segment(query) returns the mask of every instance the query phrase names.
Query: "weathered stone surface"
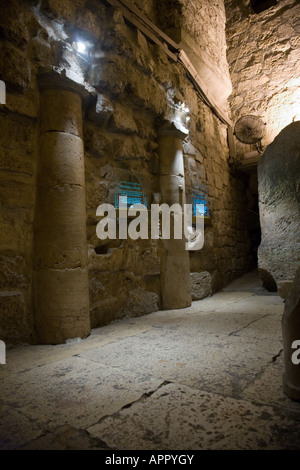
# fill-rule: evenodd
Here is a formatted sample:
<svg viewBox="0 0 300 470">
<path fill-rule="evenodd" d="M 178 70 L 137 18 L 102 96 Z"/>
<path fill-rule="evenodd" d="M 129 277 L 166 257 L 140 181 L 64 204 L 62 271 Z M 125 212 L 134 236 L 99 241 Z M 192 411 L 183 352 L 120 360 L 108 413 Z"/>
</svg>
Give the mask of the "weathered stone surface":
<svg viewBox="0 0 300 470">
<path fill-rule="evenodd" d="M 113 148 L 110 136 L 109 137 L 108 133 L 93 126 L 85 124 L 84 127 L 84 140 L 85 152 L 89 155 L 93 157 L 106 157 L 111 155 Z M 90 165 L 91 167 L 95 167 L 95 163 Z M 89 182 L 89 178 L 87 178 L 87 182 Z"/>
<path fill-rule="evenodd" d="M 3 4 L 1 8 L 0 27 L 1 37 L 10 42 L 14 44 L 18 47 L 23 48 L 29 40 L 29 35 L 26 23 L 26 15 L 24 11 L 23 7 L 17 0 L 12 0 L 4 6 Z M 18 21 L 15 20 L 18 18 Z"/>
<path fill-rule="evenodd" d="M 137 239 L 136 244 L 128 242 L 122 242 L 118 240 L 105 240 L 101 243 L 98 239 L 98 247 L 102 245 L 101 253 L 96 254 L 94 249 L 90 248 L 89 253 L 89 265 L 91 269 L 96 269 L 100 272 L 108 272 L 122 270 L 131 270 L 140 276 L 154 275 L 160 272 L 160 264 L 155 242 L 151 242 L 148 246 L 143 246 Z"/>
<path fill-rule="evenodd" d="M 191 291 L 192 299 L 193 301 L 198 300 L 204 299 L 205 298 L 212 294 L 211 276 L 209 272 L 203 272 L 201 273 L 192 273 L 190 274 L 191 282 Z"/>
<path fill-rule="evenodd" d="M 157 5 L 157 15 L 160 27 L 170 35 L 183 49 L 187 53 L 205 86 L 205 92 L 217 102 L 219 107 L 227 108 L 226 100 L 232 90 L 231 85 L 226 57 L 225 26 L 226 21 L 223 1 L 211 2 L 202 2 L 181 0 L 180 2 L 167 2 Z"/>
<path fill-rule="evenodd" d="M 136 68 L 127 60 L 118 56 L 104 58 L 99 64 L 94 65 L 92 77 L 92 82 L 96 89 L 104 93 L 108 92 L 115 97 L 123 97 L 131 103 L 135 107 L 159 115 L 163 113 L 167 106 L 167 99 L 165 91 L 159 86 L 156 80 L 149 76 L 145 81 L 145 76 L 140 70 Z"/>
<path fill-rule="evenodd" d="M 40 194 L 38 210 L 36 221 L 35 233 L 36 239 L 35 245 L 36 253 L 36 267 L 59 269 L 71 269 L 86 265 L 87 261 L 86 234 L 86 221 L 84 216 L 85 204 L 84 198 L 86 194 L 82 188 L 71 189 L 65 188 L 58 192 L 52 191 Z"/>
<path fill-rule="evenodd" d="M 278 296 L 279 294 L 281 298 L 286 299 L 288 298 L 289 292 L 293 283 L 293 280 L 287 280 L 283 281 L 279 281 L 277 282 L 278 292 Z"/>
<path fill-rule="evenodd" d="M 23 91 L 28 85 L 30 81 L 31 77 L 31 66 L 27 56 L 24 52 L 17 47 L 12 44 L 8 42 L 1 42 L 0 56 L 1 78 L 6 84 L 11 86 L 18 91 Z"/>
<path fill-rule="evenodd" d="M 95 328 L 103 326 L 120 319 L 124 317 L 123 309 L 126 304 L 127 294 L 119 290 L 118 297 L 109 297 L 102 288 L 102 300 L 98 300 L 96 303 L 92 303 L 91 310 L 91 328 Z M 93 290 L 93 286 L 91 284 L 91 290 Z M 97 293 L 99 294 L 99 290 Z"/>
<path fill-rule="evenodd" d="M 155 241 L 151 242 L 138 240 L 134 243 L 129 241 L 107 240 L 102 241 L 98 240 L 98 245 L 94 250 L 91 245 L 89 252 L 89 276 L 91 308 L 91 320 L 93 326 L 103 325 L 120 318 L 126 314 L 135 316 L 142 315 L 143 309 L 148 312 L 157 310 L 160 285 L 155 279 L 159 279 L 160 269 L 160 261 L 157 253 Z M 137 302 L 135 307 L 133 301 Z"/>
<path fill-rule="evenodd" d="M 47 190 L 51 190 L 56 187 L 67 188 L 73 187 L 81 190 L 85 188 L 84 160 L 83 149 L 83 141 L 78 137 L 67 132 L 58 132 L 54 131 L 42 134 L 40 141 L 40 165 L 38 186 L 42 188 L 47 188 Z"/>
<path fill-rule="evenodd" d="M 55 18 L 60 18 L 62 17 L 69 21 L 74 22 L 76 17 L 76 12 L 77 8 L 83 7 L 84 3 L 84 0 L 79 0 L 76 2 L 72 2 L 71 0 L 67 0 L 63 3 L 57 0 L 43 0 L 42 5 L 42 9 L 46 14 L 50 15 Z"/>
<path fill-rule="evenodd" d="M 22 171 L 14 171 L 7 169 L 0 171 L 1 182 L 0 187 L 0 198 L 3 202 L 6 210 L 12 212 L 17 209 L 24 212 L 28 211 L 29 212 L 34 210 L 35 198 L 35 193 L 34 180 L 31 175 L 29 175 Z M 14 192 L 9 189 L 12 187 L 16 188 Z M 17 152 L 16 148 L 15 152 Z"/>
<path fill-rule="evenodd" d="M 131 112 L 120 104 L 116 104 L 114 108 L 114 112 L 110 120 L 109 129 L 113 132 L 119 132 L 127 134 L 137 133 L 137 126 L 135 122 L 134 118 Z"/>
<path fill-rule="evenodd" d="M 154 312 L 158 310 L 158 297 L 156 293 L 152 292 L 148 292 L 140 288 L 137 288 L 129 293 L 127 304 L 124 312 L 127 316 L 131 317 L 135 317 Z"/>
<path fill-rule="evenodd" d="M 86 193 L 87 203 L 87 207 L 93 208 L 96 212 L 96 208 L 101 204 L 112 202 L 111 199 L 109 202 L 109 192 L 110 186 L 108 182 L 106 181 L 100 181 L 97 179 L 93 179 L 95 180 L 90 179 L 90 183 L 95 183 L 92 185 L 90 184 L 87 189 Z"/>
<path fill-rule="evenodd" d="M 135 135 L 129 135 L 124 138 L 115 138 L 113 142 L 113 152 L 114 160 L 122 162 L 125 161 L 129 161 L 132 169 L 136 168 L 140 168 L 140 162 L 146 161 L 148 153 L 146 149 L 145 142 L 141 139 Z"/>
<path fill-rule="evenodd" d="M 41 108 L 47 110 L 47 112 L 42 113 L 41 120 L 41 133 L 48 132 L 65 132 L 82 138 L 82 122 L 81 101 L 81 97 L 72 92 L 53 88 L 55 89 L 44 90 L 41 96 Z"/>
<path fill-rule="evenodd" d="M 62 343 L 68 339 L 78 337 L 84 338 L 90 334 L 90 323 L 88 289 L 88 277 L 87 268 L 80 268 L 73 269 L 56 270 L 46 269 L 40 269 L 35 276 L 36 298 L 36 326 L 38 333 L 38 342 L 42 344 L 53 344 Z"/>
<path fill-rule="evenodd" d="M 262 280 L 262 286 L 270 292 L 277 292 L 278 289 L 276 281 L 275 282 L 274 278 L 270 272 L 265 269 L 259 268 L 260 279 Z"/>
<path fill-rule="evenodd" d="M 0 318 L 0 336 L 2 340 L 9 344 L 16 344 L 30 341 L 30 329 L 31 325 L 28 320 L 28 316 L 24 297 L 21 292 L 13 291 L 4 291 L 0 293 L 0 309 L 1 313 Z"/>
<path fill-rule="evenodd" d="M 298 0 L 283 0 L 260 14 L 253 14 L 250 2 L 242 2 L 238 0 L 225 0 L 227 23 L 227 57 L 230 68 L 233 90 L 230 100 L 234 121 L 245 114 L 253 114 L 262 118 L 266 125 L 266 133 L 262 141 L 263 146 L 270 144 L 279 133 L 283 129 L 292 121 L 300 118 L 298 107 L 299 99 L 299 62 L 296 58 L 299 54 L 300 44 L 298 20 L 300 12 L 300 6 Z M 238 155 L 243 154 L 249 150 L 249 146 L 236 141 Z"/>
<path fill-rule="evenodd" d="M 293 279 L 300 262 L 300 213 L 299 206 L 300 166 L 300 122 L 294 122 L 284 129 L 267 148 L 260 160 L 258 166 L 259 201 L 260 209 L 260 219 L 262 234 L 262 239 L 258 251 L 258 263 L 260 268 L 266 271 L 277 281 Z"/>
<path fill-rule="evenodd" d="M 39 94 L 37 90 L 29 85 L 26 90 L 22 93 L 16 93 L 9 89 L 8 88 L 7 93 L 6 108 L 10 111 L 16 115 L 23 115 L 24 117 L 23 123 L 25 123 L 26 116 L 34 119 L 32 120 L 37 120 L 39 116 Z"/>
<path fill-rule="evenodd" d="M 87 112 L 87 115 L 90 120 L 97 122 L 101 125 L 102 125 L 113 115 L 114 109 L 113 103 L 108 98 L 103 95 L 97 94 L 97 96 L 95 100 L 91 103 Z"/>
<path fill-rule="evenodd" d="M 76 429 L 76 428 L 67 425 L 61 427 L 57 432 L 51 433 L 51 432 L 44 435 L 32 428 L 32 436 L 34 440 L 21 446 L 20 449 L 25 450 L 62 450 L 66 449 L 79 450 L 85 449 L 96 450 L 107 450 L 105 443 L 101 445 L 98 440 L 90 437 L 85 431 Z M 18 440 L 22 441 L 23 433 L 25 436 L 24 441 L 31 437 L 28 427 L 29 423 L 24 419 L 22 428 L 23 432 L 18 435 Z M 9 447 L 14 445 L 11 442 L 6 446 Z M 19 423 L 17 415 L 16 424 Z"/>
<path fill-rule="evenodd" d="M 35 156 L 37 151 L 36 147 L 37 143 L 37 136 L 35 123 L 30 120 L 22 120 L 16 115 L 5 115 L 1 113 L 0 116 L 1 140 L 0 147 L 0 170 L 7 170 L 10 172 L 22 173 L 26 175 L 34 175 L 36 164 Z"/>
<path fill-rule="evenodd" d="M 0 215 L 1 225 L 2 229 L 0 232 L 0 243 L 1 249 L 6 253 L 15 253 L 16 255 L 21 254 L 28 259 L 31 259 L 32 237 L 32 225 L 34 216 L 33 213 L 33 209 L 23 208 L 21 207 L 22 203 L 19 199 L 15 208 L 2 208 Z M 28 190 L 32 190 L 32 186 L 28 185 Z"/>
<path fill-rule="evenodd" d="M 29 287 L 27 282 L 29 282 L 27 272 L 28 274 L 28 268 L 24 259 L 22 256 L 18 256 L 14 254 L 2 254 L 0 257 L 0 284 L 2 289 L 25 289 Z"/>
</svg>

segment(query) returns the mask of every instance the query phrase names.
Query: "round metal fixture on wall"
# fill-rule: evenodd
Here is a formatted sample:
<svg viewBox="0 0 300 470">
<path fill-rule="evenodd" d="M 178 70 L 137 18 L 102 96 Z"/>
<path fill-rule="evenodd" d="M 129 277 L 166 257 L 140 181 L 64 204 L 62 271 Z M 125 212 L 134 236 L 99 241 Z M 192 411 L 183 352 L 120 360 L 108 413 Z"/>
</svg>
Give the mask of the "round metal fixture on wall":
<svg viewBox="0 0 300 470">
<path fill-rule="evenodd" d="M 259 118 L 253 115 L 245 115 L 238 119 L 235 125 L 234 130 L 234 134 L 239 141 L 246 144 L 259 144 L 265 133 L 265 123 Z"/>
</svg>

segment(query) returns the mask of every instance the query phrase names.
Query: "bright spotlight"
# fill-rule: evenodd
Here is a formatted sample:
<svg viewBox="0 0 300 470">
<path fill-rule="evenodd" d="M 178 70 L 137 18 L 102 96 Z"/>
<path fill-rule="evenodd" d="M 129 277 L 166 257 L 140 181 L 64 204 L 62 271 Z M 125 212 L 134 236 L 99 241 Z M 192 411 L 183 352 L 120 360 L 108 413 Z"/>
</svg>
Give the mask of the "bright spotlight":
<svg viewBox="0 0 300 470">
<path fill-rule="evenodd" d="M 76 50 L 80 53 L 84 54 L 86 51 L 86 46 L 82 41 L 78 41 L 74 44 L 76 44 Z"/>
</svg>

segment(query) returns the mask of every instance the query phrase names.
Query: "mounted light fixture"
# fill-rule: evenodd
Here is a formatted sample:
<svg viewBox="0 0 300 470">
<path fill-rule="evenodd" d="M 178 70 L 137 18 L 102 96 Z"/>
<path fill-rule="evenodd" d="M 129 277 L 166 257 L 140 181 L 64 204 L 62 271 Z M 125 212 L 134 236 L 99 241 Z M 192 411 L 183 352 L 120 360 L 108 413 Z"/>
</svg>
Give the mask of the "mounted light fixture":
<svg viewBox="0 0 300 470">
<path fill-rule="evenodd" d="M 77 53 L 79 53 L 81 56 L 88 57 L 89 55 L 90 44 L 86 41 L 80 38 L 81 39 L 77 38 L 79 39 L 75 39 L 72 44 L 73 49 L 75 49 Z"/>
<path fill-rule="evenodd" d="M 87 52 L 87 49 L 85 43 L 82 41 L 78 41 L 74 43 L 74 47 L 79 53 L 83 54 Z"/>
<path fill-rule="evenodd" d="M 80 58 L 86 60 L 90 59 L 90 55 L 91 56 L 94 49 L 94 43 L 93 38 L 81 32 L 75 31 L 70 34 L 70 44 L 72 48 Z"/>
</svg>

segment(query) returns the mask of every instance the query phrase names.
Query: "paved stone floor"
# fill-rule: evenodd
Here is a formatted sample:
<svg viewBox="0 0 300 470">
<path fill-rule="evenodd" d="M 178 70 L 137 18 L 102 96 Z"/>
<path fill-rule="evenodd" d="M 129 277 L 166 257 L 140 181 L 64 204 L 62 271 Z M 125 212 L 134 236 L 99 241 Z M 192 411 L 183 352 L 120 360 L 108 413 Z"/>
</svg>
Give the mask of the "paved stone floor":
<svg viewBox="0 0 300 470">
<path fill-rule="evenodd" d="M 7 351 L 7 365 L 0 365 L 1 394 L 0 399 L 0 449 L 46 449 L 185 450 L 218 449 L 245 450 L 300 449 L 300 404 L 292 401 L 284 395 L 282 388 L 283 358 L 281 332 L 281 320 L 284 304 L 279 296 L 269 294 L 260 287 L 255 273 L 250 273 L 213 296 L 193 303 L 191 307 L 181 310 L 161 311 L 139 318 L 128 318 L 105 327 L 93 330 L 87 340 L 70 340 L 67 344 L 52 346 L 20 346 Z"/>
</svg>

